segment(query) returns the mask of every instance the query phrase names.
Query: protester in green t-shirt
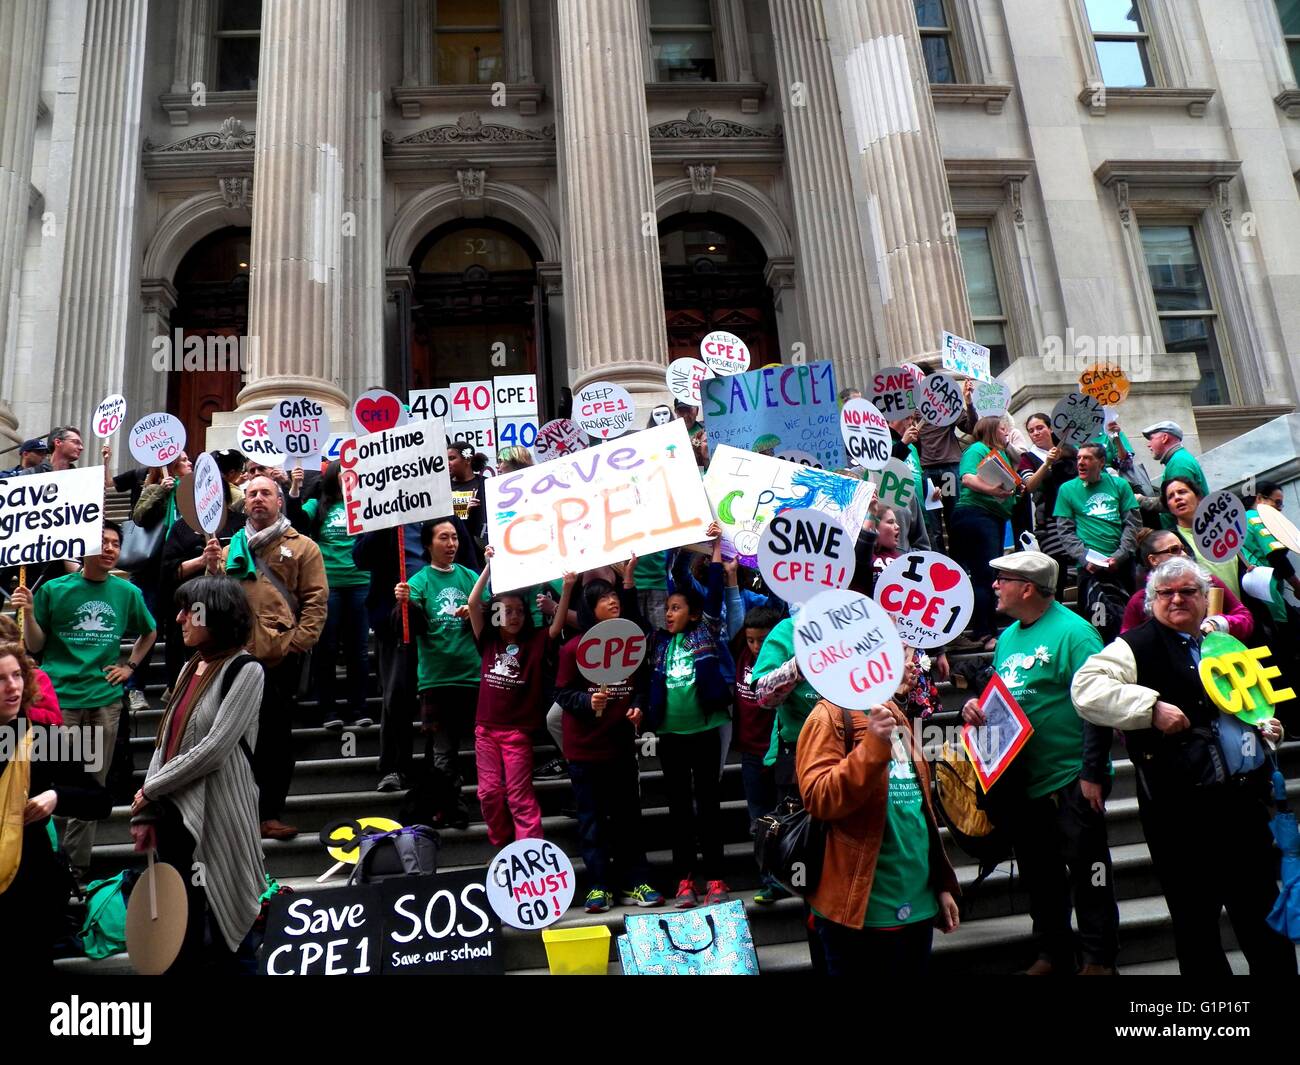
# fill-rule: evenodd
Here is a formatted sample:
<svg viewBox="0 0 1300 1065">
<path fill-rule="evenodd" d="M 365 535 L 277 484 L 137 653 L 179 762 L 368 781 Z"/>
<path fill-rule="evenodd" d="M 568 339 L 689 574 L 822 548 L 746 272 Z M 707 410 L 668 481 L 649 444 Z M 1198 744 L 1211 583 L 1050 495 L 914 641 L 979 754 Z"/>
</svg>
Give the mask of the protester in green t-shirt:
<svg viewBox="0 0 1300 1065">
<path fill-rule="evenodd" d="M 1024 551 L 995 560 L 998 610 L 1016 620 L 998 639 L 993 662 L 998 675 L 1034 730 L 987 793 L 989 805 L 1000 823 L 1007 823 L 1030 898 L 1038 957 L 1028 971 L 1034 974 L 1074 974 L 1076 945 L 1070 922 L 1071 898 L 1078 926 L 1085 974 L 1113 972 L 1118 945 L 1118 918 L 1103 809 L 1111 781 L 1109 754 L 1111 731 L 1084 723 L 1076 712 L 1069 693 L 1073 676 L 1104 644 L 1090 624 L 1054 600 L 1058 564 L 1044 553 Z M 991 726 L 976 736 L 977 749 L 987 743 L 990 760 L 996 750 L 1009 747 L 1019 728 L 1006 712 L 991 714 L 992 706 L 971 698 L 962 709 L 967 724 Z"/>
<path fill-rule="evenodd" d="M 1143 510 L 1158 514 L 1163 528 L 1174 529 L 1176 522 L 1163 506 L 1163 485 L 1175 478 L 1182 478 L 1194 487 L 1198 495 L 1202 498 L 1209 494 L 1208 482 L 1198 461 L 1186 448 L 1183 443 L 1184 432 L 1177 422 L 1170 421 L 1160 421 L 1141 431 L 1153 455 L 1164 467 L 1160 480 L 1160 492 L 1158 497 L 1144 497 L 1140 500 Z"/>
</svg>

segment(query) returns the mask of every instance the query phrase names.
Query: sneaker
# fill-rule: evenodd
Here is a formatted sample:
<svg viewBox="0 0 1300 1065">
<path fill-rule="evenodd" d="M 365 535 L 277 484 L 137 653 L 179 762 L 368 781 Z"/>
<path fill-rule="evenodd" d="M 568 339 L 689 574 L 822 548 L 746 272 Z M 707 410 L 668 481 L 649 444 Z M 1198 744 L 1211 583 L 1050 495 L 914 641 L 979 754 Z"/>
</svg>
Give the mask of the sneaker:
<svg viewBox="0 0 1300 1065">
<path fill-rule="evenodd" d="M 149 709 L 149 705 L 148 700 L 143 691 L 134 689 L 129 692 L 128 702 L 130 711 L 144 711 Z"/>
<path fill-rule="evenodd" d="M 373 718 L 367 715 L 362 715 L 351 723 L 351 727 L 358 728 L 367 728 L 373 726 L 374 722 Z"/>
<path fill-rule="evenodd" d="M 378 784 L 377 791 L 381 793 L 395 792 L 404 790 L 403 780 L 398 772 L 390 772 L 383 777 Z"/>
<path fill-rule="evenodd" d="M 693 908 L 698 905 L 699 899 L 694 887 L 693 882 L 689 879 L 682 879 L 679 884 L 674 901 L 674 906 L 679 909 Z"/>
<path fill-rule="evenodd" d="M 560 756 L 535 769 L 532 775 L 534 779 L 561 779 L 568 775 L 567 762 Z"/>
<path fill-rule="evenodd" d="M 649 885 L 643 883 L 631 889 L 625 889 L 621 893 L 624 903 L 632 903 L 639 907 L 653 907 L 661 905 L 664 900 L 664 896 Z"/>
<path fill-rule="evenodd" d="M 729 889 L 723 880 L 713 880 L 707 882 L 707 890 L 705 902 L 706 905 L 712 905 L 729 901 Z"/>
<path fill-rule="evenodd" d="M 339 732 L 343 729 L 345 722 L 341 717 L 332 717 L 323 722 L 322 727 L 327 730 L 335 732 Z"/>
<path fill-rule="evenodd" d="M 755 894 L 753 900 L 757 905 L 770 905 L 782 899 L 792 897 L 792 893 L 778 883 L 774 882 L 765 883 Z"/>
<path fill-rule="evenodd" d="M 589 914 L 598 914 L 608 912 L 613 902 L 612 894 L 597 888 L 588 892 L 585 902 L 585 912 Z"/>
</svg>

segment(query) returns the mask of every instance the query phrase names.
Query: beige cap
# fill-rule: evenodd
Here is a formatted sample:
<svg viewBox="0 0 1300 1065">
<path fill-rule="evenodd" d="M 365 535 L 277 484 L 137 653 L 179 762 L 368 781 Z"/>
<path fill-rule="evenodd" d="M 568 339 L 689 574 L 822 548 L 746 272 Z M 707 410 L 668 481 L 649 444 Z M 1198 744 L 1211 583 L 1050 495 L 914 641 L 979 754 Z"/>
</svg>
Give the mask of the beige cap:
<svg viewBox="0 0 1300 1065">
<path fill-rule="evenodd" d="M 998 558 L 992 559 L 989 564 L 993 569 L 1023 577 L 1041 588 L 1055 590 L 1058 574 L 1058 563 L 1047 554 L 1037 551 L 1020 551 Z"/>
</svg>

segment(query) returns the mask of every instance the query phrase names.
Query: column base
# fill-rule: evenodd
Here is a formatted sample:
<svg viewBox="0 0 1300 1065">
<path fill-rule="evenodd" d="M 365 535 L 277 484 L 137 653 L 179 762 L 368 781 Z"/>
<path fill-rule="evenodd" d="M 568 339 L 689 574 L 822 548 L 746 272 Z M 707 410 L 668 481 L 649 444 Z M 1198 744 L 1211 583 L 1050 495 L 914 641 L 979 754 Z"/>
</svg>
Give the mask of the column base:
<svg viewBox="0 0 1300 1065">
<path fill-rule="evenodd" d="M 342 390 L 334 384 L 315 377 L 285 375 L 265 378 L 247 386 L 239 393 L 237 410 L 244 416 L 256 411 L 269 410 L 272 405 L 282 399 L 305 397 L 312 399 L 324 405 L 332 423 L 350 422 L 351 401 Z"/>
<path fill-rule="evenodd" d="M 653 407 L 660 405 L 673 405 L 673 399 L 667 388 L 666 378 L 667 366 L 649 362 L 619 362 L 602 366 L 581 369 L 573 375 L 570 386 L 575 394 L 587 384 L 599 381 L 607 381 L 627 389 L 636 405 L 638 416 L 634 428 L 643 428 Z"/>
</svg>

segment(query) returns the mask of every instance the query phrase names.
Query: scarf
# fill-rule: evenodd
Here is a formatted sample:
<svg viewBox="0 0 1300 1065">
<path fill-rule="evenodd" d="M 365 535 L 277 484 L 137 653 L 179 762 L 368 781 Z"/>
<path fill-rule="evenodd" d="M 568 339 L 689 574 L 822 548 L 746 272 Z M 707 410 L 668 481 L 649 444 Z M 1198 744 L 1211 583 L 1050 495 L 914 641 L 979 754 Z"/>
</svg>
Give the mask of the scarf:
<svg viewBox="0 0 1300 1065">
<path fill-rule="evenodd" d="M 163 764 L 175 757 L 192 712 L 223 667 L 235 656 L 242 652 L 243 648 L 234 648 L 219 656 L 209 657 L 201 653 L 194 655 L 183 669 L 172 689 L 172 695 L 164 712 L 155 741 L 155 748 L 163 747 L 171 730 L 171 723 L 177 714 L 181 715 L 175 733 L 177 743 L 169 745 L 164 751 Z M 195 685 L 192 693 L 189 692 L 191 682 L 200 662 L 206 662 L 208 667 Z"/>
<path fill-rule="evenodd" d="M 226 570 L 229 575 L 241 580 L 254 578 L 256 574 L 256 566 L 252 555 L 265 545 L 283 534 L 291 527 L 288 518 L 282 514 L 278 520 L 263 530 L 249 534 L 247 525 L 235 533 L 227 553 Z"/>
<path fill-rule="evenodd" d="M 15 757 L 8 760 L 0 774 L 0 895 L 6 891 L 16 876 L 21 861 L 24 827 L 23 815 L 29 797 L 31 769 L 30 754 L 33 738 L 30 728 L 25 728 Z M 20 721 L 24 726 L 28 723 L 22 711 L 7 729 L 13 729 L 16 737 L 20 729 Z"/>
</svg>

